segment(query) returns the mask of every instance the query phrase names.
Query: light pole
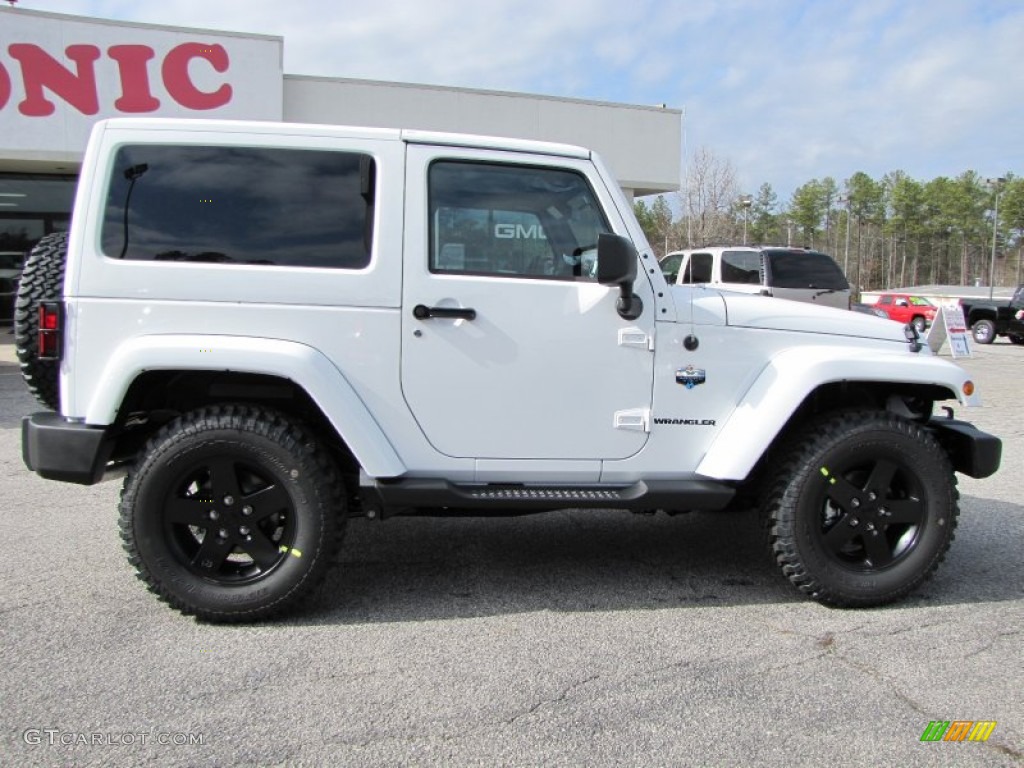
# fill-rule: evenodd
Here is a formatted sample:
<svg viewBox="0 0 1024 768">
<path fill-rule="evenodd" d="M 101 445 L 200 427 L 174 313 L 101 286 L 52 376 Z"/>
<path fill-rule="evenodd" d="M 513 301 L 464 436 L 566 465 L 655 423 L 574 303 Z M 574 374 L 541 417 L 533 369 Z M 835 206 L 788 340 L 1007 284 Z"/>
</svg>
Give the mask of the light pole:
<svg viewBox="0 0 1024 768">
<path fill-rule="evenodd" d="M 743 225 L 743 245 L 747 245 L 747 231 L 749 211 L 753 202 L 752 195 L 746 194 L 739 197 L 738 201 L 744 212 Z"/>
<path fill-rule="evenodd" d="M 996 254 L 998 227 L 999 203 L 1003 183 L 1007 180 L 1004 176 L 1003 177 L 989 178 L 985 181 L 989 187 L 994 189 L 995 193 L 995 200 L 993 220 L 993 234 L 990 264 L 989 283 L 990 288 L 989 295 L 989 300 L 993 300 L 994 284 L 994 275 Z"/>
<path fill-rule="evenodd" d="M 845 247 L 843 271 L 844 275 L 848 275 L 848 263 L 850 239 L 851 200 L 849 196 L 839 197 L 837 201 L 840 205 L 845 204 L 847 213 L 845 228 Z"/>
</svg>

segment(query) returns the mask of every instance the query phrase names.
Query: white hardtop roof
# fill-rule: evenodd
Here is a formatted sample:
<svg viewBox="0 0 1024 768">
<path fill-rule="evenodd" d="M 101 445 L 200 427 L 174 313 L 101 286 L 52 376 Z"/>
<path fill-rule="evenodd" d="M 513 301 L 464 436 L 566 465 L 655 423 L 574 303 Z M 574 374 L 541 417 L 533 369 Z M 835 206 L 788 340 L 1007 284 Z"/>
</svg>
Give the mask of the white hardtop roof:
<svg viewBox="0 0 1024 768">
<path fill-rule="evenodd" d="M 589 150 L 573 145 L 514 138 L 412 130 L 401 130 L 402 139 L 410 143 L 456 146 L 470 148 L 499 149 L 533 153 L 583 158 L 588 158 L 592 155 Z"/>
<path fill-rule="evenodd" d="M 754 244 L 756 245 L 707 245 L 675 250 L 666 254 L 666 256 L 684 254 L 691 254 L 697 252 L 702 252 L 722 250 L 739 251 L 752 251 L 779 250 L 795 252 L 816 253 L 821 252 L 804 246 L 788 245 Z"/>
<path fill-rule="evenodd" d="M 241 133 L 269 135 L 308 136 L 404 141 L 408 143 L 450 146 L 470 148 L 511 150 L 518 152 L 582 158 L 592 157 L 590 151 L 581 147 L 550 142 L 448 132 L 301 123 L 173 118 L 112 118 L 97 122 L 97 128 L 106 130 L 187 132 Z"/>
</svg>

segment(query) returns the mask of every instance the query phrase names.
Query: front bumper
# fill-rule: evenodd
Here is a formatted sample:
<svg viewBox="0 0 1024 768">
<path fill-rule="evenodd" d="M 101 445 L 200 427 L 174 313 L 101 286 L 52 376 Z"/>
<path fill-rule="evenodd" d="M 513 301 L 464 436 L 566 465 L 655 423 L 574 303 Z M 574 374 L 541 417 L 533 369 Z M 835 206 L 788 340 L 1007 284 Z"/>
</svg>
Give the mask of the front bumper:
<svg viewBox="0 0 1024 768">
<path fill-rule="evenodd" d="M 47 479 L 89 485 L 94 484 L 102 480 L 115 443 L 109 429 L 66 420 L 57 413 L 40 412 L 22 418 L 22 450 L 23 460 L 27 467 Z"/>
<path fill-rule="evenodd" d="M 937 438 L 949 455 L 955 470 L 974 478 L 985 478 L 995 473 L 999 469 L 1001 458 L 1001 440 L 976 428 L 970 423 L 950 418 L 934 417 L 928 421 L 928 427 L 933 430 Z"/>
</svg>

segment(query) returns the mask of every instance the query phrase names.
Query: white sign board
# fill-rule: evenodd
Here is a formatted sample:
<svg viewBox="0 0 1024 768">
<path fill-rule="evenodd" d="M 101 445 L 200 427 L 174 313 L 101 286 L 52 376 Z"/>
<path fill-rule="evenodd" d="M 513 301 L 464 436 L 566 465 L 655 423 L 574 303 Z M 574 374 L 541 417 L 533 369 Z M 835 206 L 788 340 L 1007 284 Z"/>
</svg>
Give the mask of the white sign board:
<svg viewBox="0 0 1024 768">
<path fill-rule="evenodd" d="M 953 305 L 941 305 L 934 319 L 926 339 L 928 346 L 937 354 L 943 343 L 948 337 L 951 352 L 953 357 L 971 357 L 970 337 L 963 314 L 962 307 L 958 304 Z"/>
<path fill-rule="evenodd" d="M 283 110 L 282 38 L 118 23 L 15 9 L 0 9 L 0 158 L 56 159 L 83 152 L 92 125 L 101 118 L 121 116 L 166 116 L 282 120 Z"/>
</svg>

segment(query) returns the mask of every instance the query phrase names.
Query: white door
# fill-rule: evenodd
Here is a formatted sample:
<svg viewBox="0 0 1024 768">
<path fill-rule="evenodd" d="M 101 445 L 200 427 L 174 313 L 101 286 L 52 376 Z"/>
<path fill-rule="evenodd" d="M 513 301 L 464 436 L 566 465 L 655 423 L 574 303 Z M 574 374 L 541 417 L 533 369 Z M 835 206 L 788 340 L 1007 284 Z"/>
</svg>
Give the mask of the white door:
<svg viewBox="0 0 1024 768">
<path fill-rule="evenodd" d="M 635 289 L 645 303 L 644 313 L 634 321 L 623 320 L 616 311 L 617 289 L 597 284 L 594 247 L 599 233 L 624 229 L 600 180 L 587 162 L 520 155 L 511 163 L 507 153 L 459 150 L 460 160 L 447 159 L 443 147 L 409 145 L 406 190 L 425 190 L 427 195 L 407 194 L 402 319 L 402 388 L 408 404 L 427 439 L 441 454 L 464 458 L 573 460 L 618 459 L 636 454 L 646 443 L 652 390 L 654 303 L 649 284 L 642 272 Z"/>
</svg>

